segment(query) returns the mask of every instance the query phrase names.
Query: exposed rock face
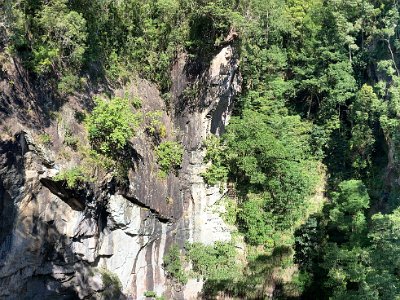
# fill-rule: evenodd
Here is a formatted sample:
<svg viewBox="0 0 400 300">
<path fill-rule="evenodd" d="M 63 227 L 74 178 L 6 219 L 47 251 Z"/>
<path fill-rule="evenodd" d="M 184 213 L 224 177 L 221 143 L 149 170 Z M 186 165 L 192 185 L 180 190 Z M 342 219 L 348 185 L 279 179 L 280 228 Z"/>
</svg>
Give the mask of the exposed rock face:
<svg viewBox="0 0 400 300">
<path fill-rule="evenodd" d="M 240 77 L 238 71 L 238 59 L 232 47 L 227 45 L 211 62 L 210 67 L 195 76 L 187 71 L 190 67 L 185 55 L 181 56 L 173 69 L 173 106 L 177 108 L 172 116 L 167 116 L 165 105 L 154 86 L 140 79 L 132 89 L 143 101 L 145 111 L 164 110 L 163 121 L 169 133 L 175 131 L 185 150 L 182 168 L 177 174 L 170 174 L 166 180 L 158 177 L 152 142 L 144 134 L 139 134 L 132 142 L 132 158 L 133 166 L 129 173 L 129 185 L 122 189 L 110 178 L 99 178 L 98 182 L 71 189 L 53 179 L 62 167 L 55 158 L 57 141 L 53 149 L 43 150 L 31 137 L 30 130 L 22 121 L 18 128 L 26 129 L 14 138 L 0 142 L 0 299 L 47 299 L 106 298 L 104 291 L 113 291 L 111 298 L 144 299 L 143 293 L 150 290 L 178 299 L 195 299 L 201 288 L 201 282 L 189 282 L 186 288 L 177 290 L 169 283 L 163 268 L 163 256 L 171 244 L 176 243 L 182 246 L 185 241 L 197 241 L 209 244 L 217 240 L 230 240 L 229 230 L 215 210 L 215 204 L 222 198 L 221 187 L 207 187 L 200 174 L 206 169 L 204 161 L 205 151 L 203 143 L 209 134 L 221 134 L 229 120 L 235 95 L 240 91 Z M 104 279 L 105 269 L 119 277 L 123 294 L 113 290 L 117 284 L 109 286 Z M 193 85 L 201 86 L 195 97 L 188 99 L 184 97 L 184 90 Z M 58 125 L 53 131 L 58 134 Z"/>
<path fill-rule="evenodd" d="M 182 138 L 187 150 L 184 163 L 185 178 L 190 191 L 190 198 L 189 205 L 186 209 L 188 216 L 188 223 L 190 235 L 189 240 L 209 244 L 219 240 L 230 240 L 229 230 L 222 220 L 212 207 L 216 202 L 222 198 L 221 188 L 219 186 L 209 187 L 205 184 L 201 174 L 207 169 L 204 162 L 205 150 L 203 146 L 205 139 L 211 134 L 218 135 L 222 133 L 229 120 L 233 106 L 233 98 L 240 90 L 240 76 L 238 72 L 238 61 L 231 46 L 222 49 L 220 53 L 212 60 L 209 70 L 202 77 L 197 79 L 202 87 L 206 87 L 196 100 L 200 101 L 193 112 L 190 105 L 182 111 L 177 122 L 180 124 Z"/>
</svg>

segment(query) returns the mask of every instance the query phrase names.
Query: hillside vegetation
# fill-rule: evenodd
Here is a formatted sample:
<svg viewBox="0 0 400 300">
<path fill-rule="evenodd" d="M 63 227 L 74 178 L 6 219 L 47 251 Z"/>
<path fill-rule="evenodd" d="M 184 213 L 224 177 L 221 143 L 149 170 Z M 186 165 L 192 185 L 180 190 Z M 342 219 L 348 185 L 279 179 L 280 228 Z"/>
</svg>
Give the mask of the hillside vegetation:
<svg viewBox="0 0 400 300">
<path fill-rule="evenodd" d="M 166 102 L 170 100 L 171 68 L 179 53 L 186 52 L 193 63 L 201 67 L 207 66 L 211 57 L 227 44 L 232 44 L 240 53 L 240 70 L 243 77 L 243 92 L 236 100 L 235 112 L 224 135 L 206 140 L 207 160 L 212 163 L 203 177 L 211 185 L 228 183 L 234 198 L 227 201 L 229 219 L 238 229 L 237 235 L 246 242 L 245 260 L 235 260 L 235 244 L 217 244 L 213 247 L 193 244 L 186 247 L 186 259 L 191 260 L 197 276 L 206 279 L 205 291 L 211 297 L 221 292 L 241 298 L 260 299 L 272 296 L 277 299 L 398 299 L 400 295 L 400 190 L 398 184 L 399 173 L 400 121 L 400 9 L 397 1 L 379 0 L 122 0 L 5 0 L 3 28 L 7 31 L 3 56 L 19 57 L 34 79 L 44 79 L 58 97 L 63 98 L 82 89 L 88 74 L 93 81 L 105 81 L 116 86 L 124 84 L 133 76 L 140 76 L 157 84 Z M 123 109 L 123 98 L 112 107 L 99 99 L 87 126 L 95 149 L 104 155 L 124 148 L 126 141 L 134 132 L 129 110 Z M 179 165 L 183 150 L 173 144 L 160 144 L 157 154 L 165 174 Z M 186 279 L 180 269 L 179 250 L 174 248 L 177 258 L 169 257 L 170 269 Z M 122 129 L 106 122 L 108 109 L 124 119 L 114 120 Z M 316 193 L 322 190 L 325 201 L 317 201 Z"/>
</svg>

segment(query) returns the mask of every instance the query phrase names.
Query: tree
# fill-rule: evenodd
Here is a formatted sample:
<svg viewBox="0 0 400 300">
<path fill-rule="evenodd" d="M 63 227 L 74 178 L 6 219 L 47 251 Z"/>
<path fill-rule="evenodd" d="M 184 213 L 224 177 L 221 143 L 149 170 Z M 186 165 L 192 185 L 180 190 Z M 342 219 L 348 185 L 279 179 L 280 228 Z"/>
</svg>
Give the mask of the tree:
<svg viewBox="0 0 400 300">
<path fill-rule="evenodd" d="M 351 130 L 350 149 L 353 154 L 353 165 L 356 169 L 361 170 L 366 168 L 371 165 L 372 154 L 374 149 L 376 124 L 378 117 L 379 117 L 380 103 L 377 96 L 373 91 L 371 86 L 364 84 L 357 94 L 354 102 L 351 108 L 351 118 L 353 122 L 353 126 Z"/>
<path fill-rule="evenodd" d="M 330 222 L 329 226 L 336 228 L 342 233 L 339 234 L 344 234 L 346 239 L 351 243 L 358 244 L 363 241 L 366 227 L 365 211 L 369 206 L 370 197 L 369 196 L 366 188 L 362 181 L 358 180 L 348 180 L 339 184 L 339 191 L 332 194 L 332 200 L 333 198 L 332 208 L 329 213 Z"/>
<path fill-rule="evenodd" d="M 68 70 L 79 70 L 83 61 L 83 55 L 85 51 L 87 34 L 86 29 L 86 21 L 80 13 L 70 10 L 67 5 L 68 0 L 55 0 L 44 5 L 42 9 L 34 20 L 38 27 L 39 36 L 34 40 L 33 49 L 35 69 L 38 73 L 43 73 L 51 69 L 60 75 Z"/>
</svg>

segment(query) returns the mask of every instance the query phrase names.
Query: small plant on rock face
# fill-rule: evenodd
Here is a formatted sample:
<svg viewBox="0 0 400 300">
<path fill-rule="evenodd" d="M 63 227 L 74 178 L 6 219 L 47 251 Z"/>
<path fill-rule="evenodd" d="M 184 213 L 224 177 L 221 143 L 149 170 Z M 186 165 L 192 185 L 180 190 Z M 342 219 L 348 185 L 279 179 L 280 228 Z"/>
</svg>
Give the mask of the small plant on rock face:
<svg viewBox="0 0 400 300">
<path fill-rule="evenodd" d="M 6 124 L 6 126 L 5 124 L 2 130 L 2 133 L 4 133 L 9 136 L 11 137 L 12 135 L 12 131 L 11 126 Z"/>
<path fill-rule="evenodd" d="M 158 110 L 154 111 L 152 111 L 145 114 L 146 132 L 151 136 L 158 142 L 162 139 L 166 137 L 166 127 L 162 122 L 162 118 L 163 112 Z"/>
<path fill-rule="evenodd" d="M 132 98 L 131 101 L 132 106 L 136 109 L 138 109 L 142 107 L 142 101 L 138 96 L 137 98 L 136 96 Z"/>
<path fill-rule="evenodd" d="M 144 291 L 144 296 L 146 297 L 153 298 L 157 297 L 157 293 L 153 291 L 146 291 L 145 293 Z"/>
<path fill-rule="evenodd" d="M 182 93 L 183 97 L 189 100 L 191 100 L 196 99 L 196 98 L 200 92 L 200 87 L 198 82 L 192 85 L 193 86 L 188 86 L 184 89 Z"/>
<path fill-rule="evenodd" d="M 64 141 L 64 145 L 65 144 L 74 150 L 78 149 L 77 148 L 78 142 L 79 142 L 78 138 L 73 136 L 73 134 L 71 130 L 67 129 L 65 133 Z"/>
<path fill-rule="evenodd" d="M 237 202 L 235 200 L 228 197 L 227 197 L 223 199 L 223 204 L 225 208 L 225 212 L 222 215 L 223 220 L 228 224 L 233 225 L 235 224 L 237 220 L 238 208 Z"/>
<path fill-rule="evenodd" d="M 157 161 L 160 167 L 160 173 L 161 177 L 166 177 L 168 173 L 180 167 L 182 161 L 184 149 L 183 149 L 182 145 L 176 142 L 169 141 L 165 141 L 160 144 L 155 150 L 156 155 L 157 157 Z"/>
<path fill-rule="evenodd" d="M 164 296 L 157 296 L 157 293 L 154 291 L 146 291 L 145 293 L 144 291 L 144 296 L 148 298 L 152 298 L 156 300 L 166 300 Z"/>
<path fill-rule="evenodd" d="M 51 136 L 49 134 L 45 133 L 40 135 L 39 136 L 39 140 L 41 144 L 48 146 L 52 144 Z"/>
<path fill-rule="evenodd" d="M 85 120 L 86 116 L 87 115 L 83 112 L 79 111 L 75 111 L 74 116 L 74 117 L 78 124 L 80 124 Z"/>
</svg>

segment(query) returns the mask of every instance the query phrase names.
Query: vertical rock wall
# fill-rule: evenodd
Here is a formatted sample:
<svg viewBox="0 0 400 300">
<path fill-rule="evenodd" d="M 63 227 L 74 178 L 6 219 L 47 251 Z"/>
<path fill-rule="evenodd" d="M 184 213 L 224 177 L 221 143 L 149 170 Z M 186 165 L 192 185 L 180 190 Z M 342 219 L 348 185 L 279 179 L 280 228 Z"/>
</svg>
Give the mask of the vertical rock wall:
<svg viewBox="0 0 400 300">
<path fill-rule="evenodd" d="M 173 70 L 173 114 L 167 115 L 164 102 L 154 86 L 140 79 L 132 90 L 143 100 L 145 110 L 164 110 L 163 121 L 172 137 L 174 132 L 185 148 L 183 163 L 178 175 L 170 174 L 166 180 L 158 177 L 152 142 L 144 134 L 139 134 L 132 142 L 133 149 L 132 160 L 134 166 L 129 173 L 129 187 L 122 189 L 109 178 L 71 190 L 53 180 L 53 176 L 63 167 L 33 141 L 28 129 L 13 140 L 0 141 L 0 298 L 9 299 L 53 299 L 100 298 L 111 293 L 111 298 L 143 299 L 145 290 L 184 299 L 196 299 L 202 283 L 190 282 L 184 290 L 176 290 L 169 282 L 162 267 L 163 257 L 171 244 L 183 245 L 185 241 L 196 241 L 210 244 L 217 240 L 230 240 L 229 230 L 213 207 L 222 198 L 221 187 L 207 187 L 200 174 L 205 170 L 203 141 L 211 134 L 221 134 L 229 120 L 235 95 L 240 91 L 240 77 L 238 71 L 238 58 L 231 46 L 227 46 L 215 57 L 204 71 L 194 75 L 188 71 L 192 63 L 183 54 L 178 60 Z M 123 293 L 119 293 L 118 282 L 104 282 L 107 271 L 118 276 Z M 194 98 L 186 99 L 184 90 L 194 86 L 200 87 Z"/>
</svg>

